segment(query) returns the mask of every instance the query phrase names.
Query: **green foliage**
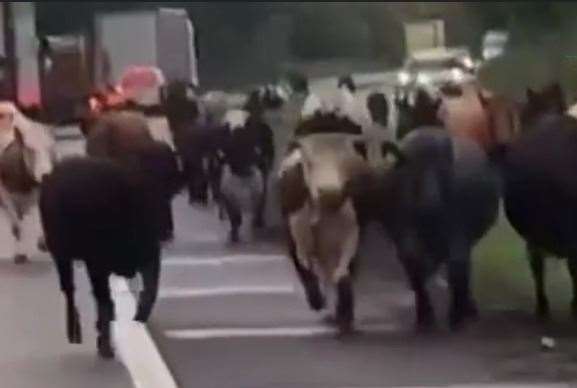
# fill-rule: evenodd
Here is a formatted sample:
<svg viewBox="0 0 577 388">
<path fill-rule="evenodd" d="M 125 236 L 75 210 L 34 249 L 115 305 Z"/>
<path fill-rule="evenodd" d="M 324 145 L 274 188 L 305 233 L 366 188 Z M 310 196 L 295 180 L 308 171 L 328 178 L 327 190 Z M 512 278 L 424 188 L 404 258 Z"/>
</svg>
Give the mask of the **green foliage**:
<svg viewBox="0 0 577 388">
<path fill-rule="evenodd" d="M 319 59 L 341 57 L 366 57 L 370 51 L 371 44 L 368 28 L 360 16 L 349 13 L 339 7 L 319 6 L 302 10 L 295 16 L 295 27 L 291 39 L 292 52 L 298 57 L 306 59 Z"/>
</svg>

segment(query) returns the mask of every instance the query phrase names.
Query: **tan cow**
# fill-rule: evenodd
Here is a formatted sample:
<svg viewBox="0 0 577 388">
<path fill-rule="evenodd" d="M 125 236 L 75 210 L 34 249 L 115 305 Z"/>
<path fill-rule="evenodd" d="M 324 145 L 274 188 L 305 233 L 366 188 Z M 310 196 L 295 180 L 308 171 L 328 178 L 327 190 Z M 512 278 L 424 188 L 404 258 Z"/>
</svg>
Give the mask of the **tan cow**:
<svg viewBox="0 0 577 388">
<path fill-rule="evenodd" d="M 326 303 L 319 282 L 337 288 L 336 320 L 340 333 L 352 331 L 354 315 L 354 302 L 351 271 L 358 248 L 360 229 L 354 199 L 349 189 L 349 184 L 353 178 L 368 171 L 368 164 L 358 153 L 356 148 L 357 135 L 339 134 L 315 134 L 302 137 L 292 143 L 287 154 L 280 167 L 279 180 L 282 213 L 289 229 L 289 249 L 298 275 L 304 287 L 310 307 L 314 310 L 322 310 Z"/>
</svg>

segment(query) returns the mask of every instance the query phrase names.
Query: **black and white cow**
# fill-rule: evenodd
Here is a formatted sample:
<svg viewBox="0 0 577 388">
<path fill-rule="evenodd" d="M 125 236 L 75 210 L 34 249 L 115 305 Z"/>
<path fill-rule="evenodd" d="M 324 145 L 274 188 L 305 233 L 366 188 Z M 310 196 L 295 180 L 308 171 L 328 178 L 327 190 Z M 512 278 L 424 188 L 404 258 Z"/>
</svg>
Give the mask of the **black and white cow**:
<svg viewBox="0 0 577 388">
<path fill-rule="evenodd" d="M 254 120 L 249 113 L 243 110 L 230 110 L 225 117 L 225 127 L 229 134 L 223 138 L 218 151 L 222 167 L 222 173 L 220 189 L 221 201 L 228 215 L 231 226 L 230 238 L 231 242 L 239 242 L 239 229 L 242 223 L 242 211 L 249 211 L 253 213 L 253 227 L 258 228 L 264 226 L 264 211 L 266 196 L 268 176 L 274 159 L 273 133 L 269 126 L 259 120 Z"/>
</svg>

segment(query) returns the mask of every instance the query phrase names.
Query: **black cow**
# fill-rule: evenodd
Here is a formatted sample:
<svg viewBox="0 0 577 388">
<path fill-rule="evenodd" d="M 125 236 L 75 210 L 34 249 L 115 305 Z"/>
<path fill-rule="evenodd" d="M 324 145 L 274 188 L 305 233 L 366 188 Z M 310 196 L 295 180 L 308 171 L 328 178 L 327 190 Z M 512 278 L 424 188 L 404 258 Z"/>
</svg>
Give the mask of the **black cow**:
<svg viewBox="0 0 577 388">
<path fill-rule="evenodd" d="M 577 161 L 577 120 L 571 116 L 562 114 L 563 100 L 560 88 L 554 85 L 541 92 L 528 91 L 528 102 L 523 111 L 523 131 L 519 138 L 507 145 L 502 145 L 494 155 L 500 163 L 504 186 L 505 212 L 512 226 L 526 241 L 532 271 L 536 286 L 536 296 L 537 300 L 536 313 L 539 318 L 546 319 L 550 317 L 549 305 L 545 290 L 545 256 L 552 255 L 561 258 L 566 258 L 573 285 L 572 315 L 577 319 L 577 240 L 575 235 L 577 215 L 577 178 L 575 174 L 575 168 Z"/>
<path fill-rule="evenodd" d="M 226 122 L 225 126 L 226 134 L 219 146 L 218 152 L 222 169 L 222 176 L 220 188 L 221 200 L 228 214 L 231 225 L 230 240 L 236 243 L 239 239 L 238 230 L 242 222 L 242 210 L 249 208 L 253 213 L 253 227 L 259 228 L 264 226 L 264 212 L 268 184 L 267 183 L 274 158 L 274 151 L 273 134 L 271 128 L 258 117 L 247 112 L 239 110 L 228 111 L 225 118 Z M 247 204 L 247 198 L 243 198 L 245 193 L 250 197 Z"/>
<path fill-rule="evenodd" d="M 379 219 L 396 244 L 399 258 L 404 267 L 416 297 L 417 325 L 426 327 L 434 323 L 434 314 L 425 283 L 443 262 L 447 264 L 449 282 L 452 299 L 449 317 L 450 326 L 454 329 L 458 328 L 466 318 L 476 314 L 476 307 L 470 290 L 471 250 L 497 219 L 498 207 L 498 179 L 483 150 L 473 142 L 463 138 L 451 138 L 443 129 L 421 128 L 405 137 L 399 150 L 390 143 L 386 143 L 385 151 L 393 151 L 401 157 L 396 167 L 379 176 L 371 198 L 376 202 L 366 200 L 358 205 L 365 217 L 377 214 Z"/>
<path fill-rule="evenodd" d="M 74 299 L 73 260 L 84 260 L 90 278 L 97 307 L 98 352 L 101 357 L 110 358 L 115 355 L 110 341 L 110 323 L 114 318 L 114 308 L 108 284 L 109 275 L 114 274 L 130 278 L 140 272 L 144 284 L 135 318 L 143 323 L 148 319 L 157 295 L 160 266 L 160 256 L 161 242 L 169 238 L 171 228 L 167 225 L 166 214 L 167 199 L 171 194 L 167 189 L 171 182 L 159 181 L 158 173 L 163 175 L 163 150 L 153 149 L 137 157 L 136 164 L 140 168 L 130 168 L 107 159 L 85 158 L 73 158 L 63 161 L 42 183 L 40 199 L 40 213 L 47 246 L 57 267 L 61 288 L 67 303 L 67 328 L 68 338 L 71 343 L 82 343 L 81 327 Z"/>
</svg>

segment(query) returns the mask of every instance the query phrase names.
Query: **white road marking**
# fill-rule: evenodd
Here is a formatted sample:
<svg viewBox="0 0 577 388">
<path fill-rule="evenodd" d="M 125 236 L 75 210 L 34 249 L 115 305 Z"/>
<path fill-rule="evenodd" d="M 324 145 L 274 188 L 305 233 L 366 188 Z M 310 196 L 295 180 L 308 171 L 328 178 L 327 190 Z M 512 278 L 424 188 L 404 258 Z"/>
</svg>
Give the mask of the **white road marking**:
<svg viewBox="0 0 577 388">
<path fill-rule="evenodd" d="M 337 329 L 333 327 L 317 325 L 319 326 L 297 327 L 280 327 L 258 328 L 228 328 L 169 330 L 165 331 L 165 336 L 170 339 L 189 340 L 222 339 L 231 338 L 260 338 L 283 337 L 290 338 L 324 336 L 337 334 Z M 361 326 L 357 329 L 363 333 L 384 333 L 396 331 L 398 327 L 393 324 L 381 324 L 379 325 L 371 325 Z"/>
<path fill-rule="evenodd" d="M 511 384 L 495 383 L 493 384 L 464 384 L 456 385 L 434 386 L 427 386 L 427 388 L 570 388 L 573 387 L 569 384 L 540 384 L 536 383 L 516 384 Z M 410 387 L 406 386 L 384 387 L 373 387 L 351 386 L 341 387 L 342 388 L 424 388 L 424 386 L 416 386 Z"/>
<path fill-rule="evenodd" d="M 178 298 L 190 298 L 230 296 L 239 295 L 270 295 L 293 294 L 297 292 L 295 285 L 285 285 L 283 286 L 237 286 L 215 287 L 191 288 L 164 288 L 159 291 L 159 299 Z"/>
<path fill-rule="evenodd" d="M 129 373 L 135 388 L 179 388 L 151 337 L 145 325 L 132 321 L 136 307 L 136 303 L 125 279 L 114 276 L 111 280 L 111 287 L 115 302 L 117 319 L 114 323 L 114 341 L 122 361 Z"/>
<path fill-rule="evenodd" d="M 229 255 L 221 257 L 202 259 L 192 258 L 192 256 L 169 256 L 162 260 L 163 266 L 188 266 L 192 267 L 197 266 L 213 266 L 217 267 L 227 265 L 262 264 L 278 262 L 285 262 L 287 259 L 282 255 L 256 255 Z"/>
</svg>

